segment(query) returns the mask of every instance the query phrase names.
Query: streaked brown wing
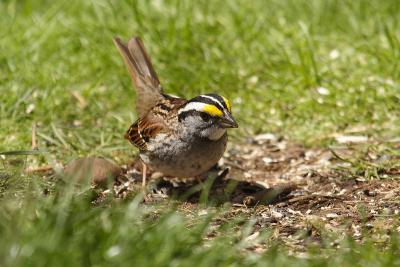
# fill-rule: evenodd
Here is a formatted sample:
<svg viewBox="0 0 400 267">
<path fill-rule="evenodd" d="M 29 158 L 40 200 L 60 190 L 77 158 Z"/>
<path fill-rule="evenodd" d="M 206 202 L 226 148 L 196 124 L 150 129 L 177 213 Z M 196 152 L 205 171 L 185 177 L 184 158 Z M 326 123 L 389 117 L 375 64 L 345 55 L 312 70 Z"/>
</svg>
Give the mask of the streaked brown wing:
<svg viewBox="0 0 400 267">
<path fill-rule="evenodd" d="M 178 98 L 167 95 L 164 95 L 164 99 L 156 104 L 153 108 L 147 115 L 142 118 L 138 119 L 135 123 L 131 125 L 125 135 L 125 138 L 142 151 L 148 150 L 147 143 L 159 133 L 167 131 L 173 128 L 173 123 L 177 121 L 177 110 L 184 105 L 187 101 L 186 99 Z"/>
<path fill-rule="evenodd" d="M 141 150 L 146 150 L 147 148 L 146 142 L 145 141 L 142 137 L 139 131 L 139 127 L 138 122 L 137 120 L 134 124 L 132 124 L 125 134 L 125 139 L 129 140 L 131 144 L 132 144 Z"/>
<path fill-rule="evenodd" d="M 148 55 L 140 38 L 136 37 L 129 40 L 128 44 L 123 43 L 118 37 L 113 39 L 116 46 L 122 56 L 127 67 L 133 82 L 137 90 L 136 106 L 138 114 L 141 117 L 147 114 L 150 110 L 158 102 L 164 98 L 162 94 L 162 88 L 157 75 L 155 71 Z"/>
<path fill-rule="evenodd" d="M 149 115 L 144 118 L 138 120 L 133 124 L 132 124 L 126 133 L 125 138 L 129 140 L 132 144 L 139 148 L 142 151 L 147 149 L 147 144 L 151 138 L 153 138 L 159 133 L 165 130 L 165 125 L 161 119 L 154 116 Z"/>
</svg>

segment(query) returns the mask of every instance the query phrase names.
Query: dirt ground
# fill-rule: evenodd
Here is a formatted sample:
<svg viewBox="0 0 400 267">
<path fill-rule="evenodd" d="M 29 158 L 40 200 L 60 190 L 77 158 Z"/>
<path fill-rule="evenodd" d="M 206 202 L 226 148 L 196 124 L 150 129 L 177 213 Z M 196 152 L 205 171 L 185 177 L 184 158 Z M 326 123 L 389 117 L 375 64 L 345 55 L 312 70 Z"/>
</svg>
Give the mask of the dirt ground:
<svg viewBox="0 0 400 267">
<path fill-rule="evenodd" d="M 192 211 L 199 207 L 199 203 L 206 201 L 208 205 L 220 206 L 225 203 L 231 203 L 229 211 L 223 215 L 227 219 L 238 215 L 256 219 L 250 239 L 257 239 L 261 231 L 267 229 L 271 231 L 271 239 L 283 243 L 295 251 L 303 251 L 309 244 L 332 247 L 339 246 L 341 240 L 350 235 L 356 240 L 362 241 L 364 237 L 372 237 L 378 243 L 386 243 L 392 230 L 400 232 L 400 224 L 398 220 L 400 211 L 400 181 L 397 179 L 400 173 L 400 169 L 380 170 L 381 179 L 366 179 L 364 175 L 352 172 L 351 158 L 355 156 L 351 145 L 345 145 L 331 149 L 320 149 L 306 148 L 270 134 L 263 134 L 247 140 L 243 144 L 231 144 L 223 158 L 207 180 L 188 179 L 184 181 L 163 177 L 156 173 L 147 173 L 153 178 L 146 199 L 146 203 L 173 200 L 179 201 L 179 208 L 185 211 Z M 141 164 L 135 160 L 132 164 L 124 167 L 124 178 L 116 184 L 114 190 L 118 198 L 125 198 L 140 188 L 141 178 Z M 263 250 L 267 244 L 263 242 L 253 246 L 253 250 Z"/>
</svg>

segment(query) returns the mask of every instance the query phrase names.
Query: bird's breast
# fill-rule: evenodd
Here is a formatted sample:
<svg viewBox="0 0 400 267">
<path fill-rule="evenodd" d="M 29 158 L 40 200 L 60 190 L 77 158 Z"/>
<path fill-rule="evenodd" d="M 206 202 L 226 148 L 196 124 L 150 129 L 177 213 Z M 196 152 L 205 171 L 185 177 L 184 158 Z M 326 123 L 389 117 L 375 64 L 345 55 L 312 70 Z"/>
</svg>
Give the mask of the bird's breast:
<svg viewBox="0 0 400 267">
<path fill-rule="evenodd" d="M 193 177 L 204 173 L 213 167 L 219 160 L 222 157 L 226 147 L 227 139 L 227 135 L 225 132 L 219 139 L 214 141 L 204 138 L 197 137 L 191 140 L 187 140 L 170 136 L 159 136 L 157 141 L 155 140 L 149 144 L 149 150 L 140 154 L 141 159 L 154 171 L 162 172 L 164 175 L 178 177 Z"/>
</svg>

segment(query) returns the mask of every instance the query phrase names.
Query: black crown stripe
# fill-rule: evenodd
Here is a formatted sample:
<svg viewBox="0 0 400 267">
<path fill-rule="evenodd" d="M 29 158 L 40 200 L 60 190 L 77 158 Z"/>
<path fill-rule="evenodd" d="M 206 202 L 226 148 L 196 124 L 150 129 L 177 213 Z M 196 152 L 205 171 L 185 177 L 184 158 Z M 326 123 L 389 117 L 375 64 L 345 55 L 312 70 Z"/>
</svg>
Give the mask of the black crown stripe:
<svg viewBox="0 0 400 267">
<path fill-rule="evenodd" d="M 212 105 L 216 107 L 223 112 L 224 106 L 221 102 L 217 101 L 215 101 L 212 99 L 202 96 L 198 96 L 188 101 L 191 102 L 198 102 L 206 104 L 208 104 Z M 214 96 L 209 95 L 212 97 Z M 216 100 L 218 100 L 217 98 Z"/>
<path fill-rule="evenodd" d="M 221 105 L 226 109 L 228 109 L 227 105 L 226 105 L 225 101 L 220 95 L 211 93 L 212 94 L 206 94 L 206 95 L 214 98 L 218 100 L 219 104 L 223 104 Z"/>
</svg>

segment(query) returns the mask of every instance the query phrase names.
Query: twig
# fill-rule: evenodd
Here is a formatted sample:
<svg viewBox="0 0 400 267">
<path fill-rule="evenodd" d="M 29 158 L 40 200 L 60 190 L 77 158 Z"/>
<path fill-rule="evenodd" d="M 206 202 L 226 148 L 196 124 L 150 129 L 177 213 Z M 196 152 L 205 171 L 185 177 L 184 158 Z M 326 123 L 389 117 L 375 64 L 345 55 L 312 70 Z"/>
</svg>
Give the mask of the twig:
<svg viewBox="0 0 400 267">
<path fill-rule="evenodd" d="M 235 168 L 243 171 L 245 171 L 247 170 L 238 164 L 234 162 L 227 159 L 224 159 L 225 163 L 224 161 L 224 164 Z"/>
<path fill-rule="evenodd" d="M 289 199 L 288 202 L 291 203 L 302 201 L 315 198 L 319 198 L 334 199 L 339 199 L 343 198 L 340 196 L 330 195 L 326 195 L 310 194 L 312 195 L 308 195 L 296 197 Z"/>
<path fill-rule="evenodd" d="M 36 168 L 31 168 L 29 167 L 25 169 L 25 172 L 29 174 L 31 173 L 46 172 L 53 170 L 53 167 L 49 166 L 51 165 L 48 165 L 44 166 Z"/>
</svg>

